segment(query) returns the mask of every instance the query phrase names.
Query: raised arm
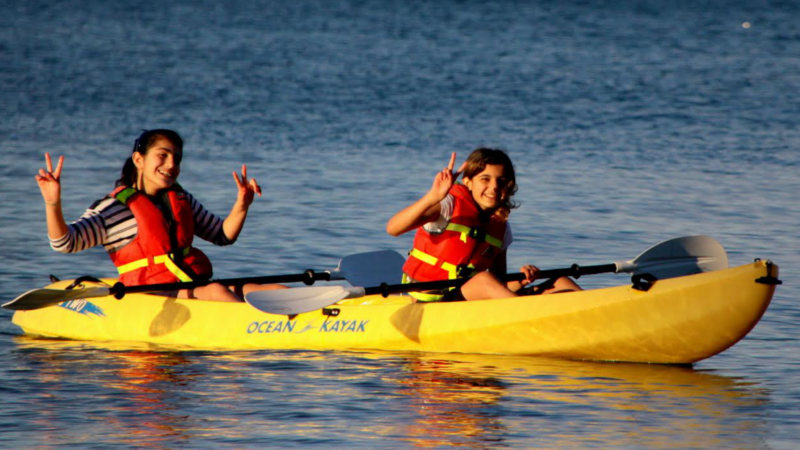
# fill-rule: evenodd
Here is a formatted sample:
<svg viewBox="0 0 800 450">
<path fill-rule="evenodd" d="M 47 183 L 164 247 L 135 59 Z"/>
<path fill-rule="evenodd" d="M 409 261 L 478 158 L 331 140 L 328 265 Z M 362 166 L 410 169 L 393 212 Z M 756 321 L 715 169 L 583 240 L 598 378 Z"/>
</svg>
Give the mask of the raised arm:
<svg viewBox="0 0 800 450">
<path fill-rule="evenodd" d="M 45 204 L 48 237 L 54 240 L 62 237 L 68 233 L 68 227 L 63 217 L 61 205 L 61 190 L 60 177 L 63 165 L 64 155 L 60 156 L 54 171 L 50 153 L 45 153 L 46 169 L 40 168 L 35 177 Z"/>
<path fill-rule="evenodd" d="M 223 222 L 223 231 L 226 237 L 231 241 L 235 241 L 242 229 L 245 221 L 250 204 L 252 203 L 256 194 L 260 197 L 262 193 L 261 188 L 253 177 L 248 180 L 246 164 L 243 164 L 241 170 L 241 178 L 235 170 L 233 176 L 238 188 L 236 200 L 230 212 Z"/>
<path fill-rule="evenodd" d="M 465 162 L 457 171 L 453 173 L 456 157 L 455 151 L 451 156 L 448 166 L 437 174 L 429 191 L 418 200 L 397 213 L 387 222 L 386 229 L 387 233 L 393 236 L 398 236 L 434 220 L 438 219 L 440 214 L 440 202 L 446 197 L 458 176 L 464 168 Z"/>
</svg>

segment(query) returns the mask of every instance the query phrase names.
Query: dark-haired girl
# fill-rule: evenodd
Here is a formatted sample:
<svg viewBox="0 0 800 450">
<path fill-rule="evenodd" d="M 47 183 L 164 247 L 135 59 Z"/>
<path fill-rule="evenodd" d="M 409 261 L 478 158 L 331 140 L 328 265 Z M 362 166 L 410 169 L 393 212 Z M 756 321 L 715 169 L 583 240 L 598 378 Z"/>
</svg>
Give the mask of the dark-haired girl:
<svg viewBox="0 0 800 450">
<path fill-rule="evenodd" d="M 527 277 L 521 282 L 501 282 L 500 277 L 506 273 L 506 254 L 512 238 L 508 217 L 515 205 L 512 198 L 517 189 L 513 165 L 509 157 L 501 150 L 484 148 L 473 151 L 457 171 L 453 172 L 457 154 L 452 154 L 448 166 L 436 175 L 432 186 L 424 196 L 396 214 L 388 221 L 386 229 L 389 234 L 395 236 L 417 229 L 413 245 L 403 269 L 406 282 L 418 282 L 471 277 L 460 289 L 409 293 L 419 301 L 437 301 L 470 300 L 514 297 L 521 288 L 533 282 L 538 271 L 535 266 L 527 265 L 520 269 Z M 562 277 L 541 288 L 539 293 L 552 293 L 581 289 L 570 278 Z M 454 183 L 460 173 L 464 173 L 462 183 Z"/>
<path fill-rule="evenodd" d="M 60 177 L 65 157 L 60 156 L 54 170 L 50 153 L 45 153 L 46 169 L 40 169 L 36 177 L 45 204 L 48 234 L 52 249 L 64 253 L 73 253 L 102 244 L 118 270 L 120 280 L 126 285 L 135 285 L 211 279 L 212 267 L 206 255 L 191 244 L 195 235 L 217 245 L 230 245 L 237 239 L 255 195 L 261 195 L 261 188 L 253 177 L 248 179 L 246 166 L 242 164 L 241 173 L 232 172 L 238 190 L 236 200 L 227 217 L 223 219 L 211 213 L 177 183 L 183 151 L 183 141 L 176 131 L 164 129 L 147 130 L 137 139 L 113 191 L 86 210 L 77 221 L 67 225 L 62 214 Z M 195 289 L 182 289 L 170 294 L 180 298 L 197 298 L 225 301 L 241 301 L 243 294 L 251 290 L 279 288 L 277 285 L 246 285 L 238 288 L 212 283 Z"/>
</svg>

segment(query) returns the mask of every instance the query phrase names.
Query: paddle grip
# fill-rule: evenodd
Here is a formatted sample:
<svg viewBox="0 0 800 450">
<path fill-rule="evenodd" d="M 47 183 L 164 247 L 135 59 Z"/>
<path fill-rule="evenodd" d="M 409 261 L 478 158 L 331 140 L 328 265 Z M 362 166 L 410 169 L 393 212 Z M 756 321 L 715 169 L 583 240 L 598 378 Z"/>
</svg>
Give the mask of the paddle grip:
<svg viewBox="0 0 800 450">
<path fill-rule="evenodd" d="M 564 268 L 541 270 L 536 274 L 536 280 L 550 279 L 568 276 L 576 279 L 583 275 L 590 275 L 604 273 L 614 272 L 618 269 L 615 263 L 608 264 L 587 266 L 581 266 L 573 263 L 570 267 Z M 525 279 L 525 273 L 508 274 L 501 278 L 505 281 L 521 281 Z"/>
<path fill-rule="evenodd" d="M 579 266 L 578 264 L 574 264 L 568 268 L 552 269 L 540 271 L 537 275 L 537 279 L 545 279 L 556 278 L 564 276 L 572 277 L 576 279 L 583 275 L 589 275 L 613 272 L 617 271 L 617 266 L 613 263 L 609 264 L 586 266 Z M 523 277 L 516 280 L 524 279 Z"/>
</svg>

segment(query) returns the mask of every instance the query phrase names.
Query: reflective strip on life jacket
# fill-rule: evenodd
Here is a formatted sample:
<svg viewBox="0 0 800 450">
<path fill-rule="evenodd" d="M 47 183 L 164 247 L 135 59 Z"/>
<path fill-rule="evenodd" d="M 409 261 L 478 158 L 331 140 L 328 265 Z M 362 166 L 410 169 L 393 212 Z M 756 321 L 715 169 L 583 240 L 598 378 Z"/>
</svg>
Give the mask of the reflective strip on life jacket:
<svg viewBox="0 0 800 450">
<path fill-rule="evenodd" d="M 460 240 L 465 243 L 467 242 L 467 237 L 471 237 L 479 241 L 483 241 L 497 248 L 502 248 L 503 244 L 502 240 L 489 235 L 481 229 L 468 227 L 468 226 L 450 222 L 446 227 L 446 230 L 454 231 L 461 233 Z"/>
<path fill-rule="evenodd" d="M 428 265 L 439 267 L 448 273 L 448 279 L 455 279 L 460 275 L 459 272 L 465 269 L 474 269 L 475 267 L 471 264 L 464 266 L 457 266 L 453 264 L 426 253 L 414 247 L 409 253 L 409 255 L 420 260 Z"/>
<path fill-rule="evenodd" d="M 444 293 L 435 291 L 422 292 L 420 291 L 410 291 L 406 293 L 419 302 L 435 302 L 439 301 L 444 297 Z M 404 273 L 402 276 L 402 284 L 409 284 L 415 281 L 411 279 Z"/>
<path fill-rule="evenodd" d="M 187 274 L 175 263 L 172 254 L 163 254 L 152 257 L 153 264 L 164 264 L 166 268 L 182 282 L 189 282 L 194 280 Z M 118 273 L 122 275 L 129 272 L 147 267 L 150 265 L 150 258 L 143 258 L 117 267 Z M 183 256 L 187 256 L 190 252 L 190 246 L 182 250 Z"/>
<path fill-rule="evenodd" d="M 154 264 L 164 264 L 166 268 L 182 282 L 189 282 L 194 280 L 191 277 L 182 270 L 181 270 L 170 256 L 171 255 L 161 255 L 154 257 Z"/>
</svg>

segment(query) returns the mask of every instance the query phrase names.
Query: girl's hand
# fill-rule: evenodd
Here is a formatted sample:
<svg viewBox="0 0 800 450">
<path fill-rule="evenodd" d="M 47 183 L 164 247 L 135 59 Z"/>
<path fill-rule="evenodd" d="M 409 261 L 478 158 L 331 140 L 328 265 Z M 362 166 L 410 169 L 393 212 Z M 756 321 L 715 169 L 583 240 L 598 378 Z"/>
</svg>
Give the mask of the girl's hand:
<svg viewBox="0 0 800 450">
<path fill-rule="evenodd" d="M 525 279 L 520 282 L 522 287 L 532 283 L 536 278 L 538 274 L 539 270 L 536 266 L 530 265 L 525 265 L 520 268 L 520 272 L 525 273 Z"/>
<path fill-rule="evenodd" d="M 61 200 L 61 192 L 60 177 L 63 165 L 64 157 L 63 155 L 59 157 L 57 165 L 54 171 L 51 157 L 49 153 L 45 153 L 46 169 L 40 168 L 35 178 L 40 189 L 45 204 L 53 206 L 59 204 Z"/>
<path fill-rule="evenodd" d="M 448 166 L 436 175 L 430 189 L 418 200 L 397 213 L 387 222 L 386 229 L 387 233 L 393 236 L 397 236 L 417 228 L 428 222 L 436 220 L 441 216 L 441 202 L 447 195 L 455 180 L 465 167 L 466 161 L 457 171 L 453 172 L 456 157 L 456 153 L 452 153 Z"/>
<path fill-rule="evenodd" d="M 249 207 L 253 200 L 256 193 L 260 197 L 262 193 L 261 188 L 257 183 L 255 178 L 247 179 L 247 169 L 245 164 L 243 164 L 241 170 L 241 179 L 236 170 L 232 173 L 238 188 L 237 198 L 237 202 L 241 202 L 245 207 Z"/>
<path fill-rule="evenodd" d="M 465 167 L 466 160 L 455 173 L 453 170 L 456 158 L 456 153 L 452 152 L 448 166 L 441 171 L 435 176 L 434 181 L 429 193 L 437 202 L 440 201 L 446 197 L 454 183 Z"/>
</svg>

